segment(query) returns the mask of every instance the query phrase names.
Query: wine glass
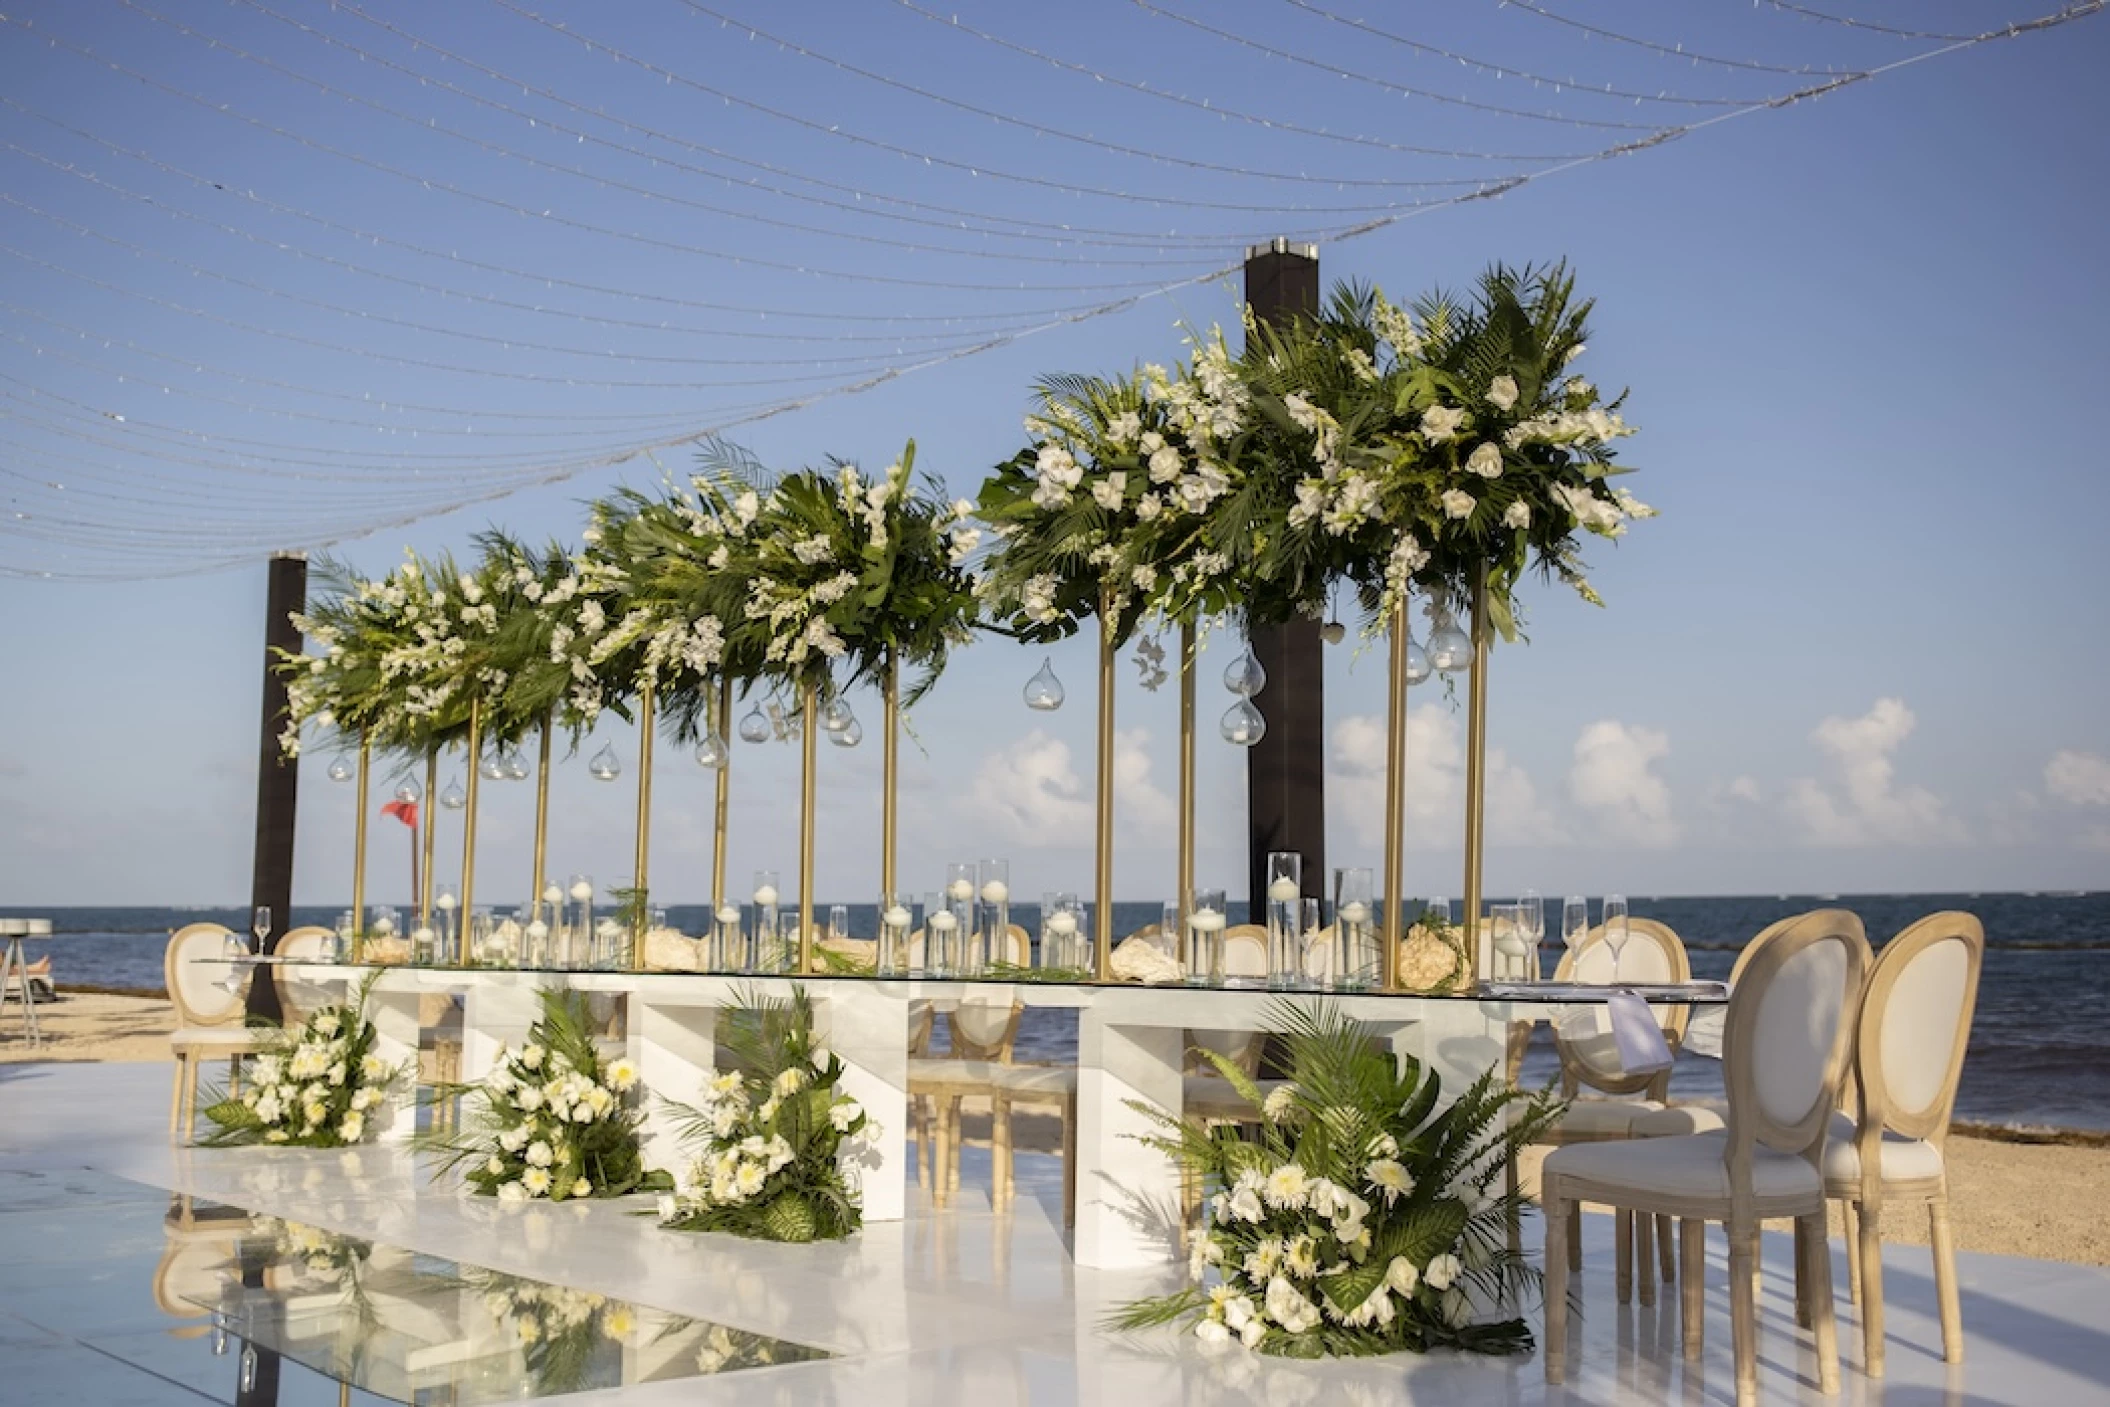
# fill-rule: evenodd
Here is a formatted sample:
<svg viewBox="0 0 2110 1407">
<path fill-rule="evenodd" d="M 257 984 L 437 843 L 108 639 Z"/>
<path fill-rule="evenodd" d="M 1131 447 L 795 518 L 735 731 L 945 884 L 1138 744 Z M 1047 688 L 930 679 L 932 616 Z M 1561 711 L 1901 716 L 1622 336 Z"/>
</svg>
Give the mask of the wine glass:
<svg viewBox="0 0 2110 1407">
<path fill-rule="evenodd" d="M 1622 895 L 1607 894 L 1603 900 L 1602 917 L 1605 941 L 1612 954 L 1612 983 L 1618 982 L 1621 957 L 1630 936 L 1627 899 Z"/>
<path fill-rule="evenodd" d="M 1541 949 L 1545 934 L 1545 911 L 1543 899 L 1536 890 L 1527 889 L 1518 903 L 1520 934 L 1527 946 L 1526 967 L 1526 980 L 1539 980 Z"/>
<path fill-rule="evenodd" d="M 257 944 L 254 952 L 261 953 L 265 951 L 272 931 L 272 908 L 267 905 L 259 905 L 254 908 L 252 927 L 257 939 Z"/>
<path fill-rule="evenodd" d="M 1580 948 L 1589 930 L 1589 904 L 1586 896 L 1572 895 L 1565 898 L 1561 933 L 1563 944 L 1572 953 Z"/>
</svg>

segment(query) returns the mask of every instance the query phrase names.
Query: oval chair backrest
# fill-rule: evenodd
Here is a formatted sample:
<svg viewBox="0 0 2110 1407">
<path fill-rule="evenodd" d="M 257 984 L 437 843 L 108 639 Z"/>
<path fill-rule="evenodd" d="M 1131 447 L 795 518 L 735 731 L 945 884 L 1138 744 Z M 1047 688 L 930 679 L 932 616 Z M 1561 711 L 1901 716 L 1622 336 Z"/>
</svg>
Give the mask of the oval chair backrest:
<svg viewBox="0 0 2110 1407">
<path fill-rule="evenodd" d="M 1266 930 L 1261 925 L 1243 924 L 1229 927 L 1224 932 L 1224 966 L 1226 977 L 1267 977 L 1270 972 Z"/>
<path fill-rule="evenodd" d="M 318 962 L 326 960 L 333 950 L 336 934 L 330 929 L 314 925 L 291 930 L 280 937 L 274 948 L 275 955 L 290 961 Z M 315 999 L 323 995 L 319 989 L 293 979 L 281 971 L 276 976 L 283 1014 L 282 1023 L 287 1029 L 303 1025 L 308 1016 L 328 1002 Z"/>
<path fill-rule="evenodd" d="M 1332 980 L 1337 956 L 1336 929 L 1330 925 L 1313 932 L 1308 932 L 1302 940 L 1302 968 L 1306 978 L 1324 983 Z"/>
<path fill-rule="evenodd" d="M 1754 1143 L 1817 1160 L 1848 1058 L 1854 1021 L 1869 963 L 1868 947 L 1859 917 L 1842 910 L 1822 910 L 1780 926 L 1756 947 L 1729 1004 L 1723 1059 L 1730 1110 L 1731 1157 L 1746 1157 Z"/>
<path fill-rule="evenodd" d="M 1031 940 L 1027 930 L 1019 924 L 1008 924 L 1007 935 L 1009 954 L 999 954 L 999 959 L 1021 968 L 1029 968 L 1032 964 L 1032 953 Z"/>
<path fill-rule="evenodd" d="M 1862 1003 L 1854 1057 L 1864 1131 L 1888 1129 L 1909 1138 L 1939 1140 L 1945 1137 L 1972 1023 L 1984 948 L 1983 924 L 1972 914 L 1951 911 L 1934 914 L 1907 927 L 1887 944 L 1875 960 Z"/>
<path fill-rule="evenodd" d="M 1581 1042 L 1567 1040 L 1557 1023 L 1553 1027 L 1555 1046 L 1562 1064 L 1563 1084 L 1571 1095 L 1579 1085 L 1610 1094 L 1632 1094 L 1667 1082 L 1668 1072 L 1627 1076 L 1618 1062 L 1616 1042 L 1606 1033 Z M 1681 983 L 1691 981 L 1689 958 L 1677 933 L 1659 921 L 1637 917 L 1629 918 L 1629 938 L 1617 965 L 1621 981 L 1656 983 Z M 1613 956 L 1601 925 L 1588 931 L 1577 945 L 1565 951 L 1556 968 L 1555 981 L 1608 985 L 1613 977 Z M 1650 1007 L 1674 1050 L 1682 1043 L 1690 1015 L 1689 1005 L 1658 1003 Z"/>
<path fill-rule="evenodd" d="M 180 1026 L 206 1026 L 241 1023 L 246 1004 L 246 985 L 230 993 L 221 985 L 231 972 L 231 965 L 219 960 L 233 931 L 217 923 L 189 924 L 173 934 L 165 952 L 164 966 L 165 984 Z"/>
<path fill-rule="evenodd" d="M 993 1000 L 982 997 L 967 997 L 948 1016 L 952 1054 L 957 1058 L 1010 1062 L 1017 1030 L 1024 1007 L 1007 999 Z"/>
</svg>

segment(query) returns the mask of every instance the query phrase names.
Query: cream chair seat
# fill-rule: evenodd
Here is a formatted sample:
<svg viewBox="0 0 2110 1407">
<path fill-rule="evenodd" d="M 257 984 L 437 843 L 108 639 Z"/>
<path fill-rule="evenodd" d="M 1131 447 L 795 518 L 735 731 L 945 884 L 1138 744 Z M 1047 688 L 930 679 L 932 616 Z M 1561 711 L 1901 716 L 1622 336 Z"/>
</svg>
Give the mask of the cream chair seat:
<svg viewBox="0 0 2110 1407">
<path fill-rule="evenodd" d="M 231 1088 L 238 1075 L 239 1059 L 262 1049 L 269 1032 L 245 1026 L 247 989 L 253 968 L 231 992 L 225 984 L 235 966 L 221 960 L 232 931 L 218 924 L 200 923 L 186 926 L 172 935 L 164 955 L 164 981 L 178 1023 L 169 1040 L 176 1064 L 171 1092 L 170 1131 L 188 1138 L 195 1119 L 200 1062 L 207 1060 L 228 1059 Z"/>
<path fill-rule="evenodd" d="M 1757 1296 L 1759 1224 L 1764 1217 L 1793 1217 L 1799 1227 L 1797 1267 L 1814 1332 L 1820 1391 L 1833 1394 L 1839 1381 L 1829 1253 L 1825 1240 L 1824 1151 L 1869 955 L 1861 925 L 1854 914 L 1833 910 L 1815 912 L 1765 935 L 1730 1003 L 1723 1060 L 1732 1117 L 1724 1133 L 1683 1138 L 1577 1144 L 1553 1150 L 1542 1168 L 1542 1195 L 1546 1223 L 1544 1364 L 1547 1382 L 1560 1383 L 1566 1371 L 1570 1205 L 1587 1200 L 1648 1215 L 1681 1217 L 1683 1348 L 1688 1360 L 1701 1355 L 1704 1263 L 1701 1235 L 1705 1221 L 1722 1221 L 1728 1230 L 1730 1298 L 1737 1402 L 1742 1407 L 1757 1403 Z"/>
</svg>

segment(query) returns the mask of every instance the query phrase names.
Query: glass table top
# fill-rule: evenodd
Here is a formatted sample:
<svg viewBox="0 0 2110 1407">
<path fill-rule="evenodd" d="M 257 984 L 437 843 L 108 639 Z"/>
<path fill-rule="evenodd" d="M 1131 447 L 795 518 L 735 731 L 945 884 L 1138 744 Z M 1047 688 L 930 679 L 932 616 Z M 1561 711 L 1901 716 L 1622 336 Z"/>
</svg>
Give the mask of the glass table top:
<svg viewBox="0 0 2110 1407">
<path fill-rule="evenodd" d="M 88 1172 L 61 1174 L 0 1173 L 0 1376 L 9 1404 L 220 1402 L 250 1407 L 293 1407 L 341 1401 L 475 1406 L 826 1358 L 822 1350 L 547 1282 L 508 1275 Z"/>
</svg>

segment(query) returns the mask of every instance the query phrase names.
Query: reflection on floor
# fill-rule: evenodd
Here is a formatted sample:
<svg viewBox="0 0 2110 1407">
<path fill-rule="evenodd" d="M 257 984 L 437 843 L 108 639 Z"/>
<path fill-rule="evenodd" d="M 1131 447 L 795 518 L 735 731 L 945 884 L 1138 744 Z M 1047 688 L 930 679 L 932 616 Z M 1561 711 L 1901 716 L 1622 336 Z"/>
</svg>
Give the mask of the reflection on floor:
<svg viewBox="0 0 2110 1407">
<path fill-rule="evenodd" d="M 852 1407 L 1081 1401 L 1135 1407 L 1160 1403 L 1704 1403 L 1733 1401 L 1721 1243 L 1712 1246 L 1706 1358 L 1690 1368 L 1680 1360 L 1675 1296 L 1648 1310 L 1614 1304 L 1608 1217 L 1588 1216 L 1577 1362 L 1566 1389 L 1547 1389 L 1537 1359 L 1489 1360 L 1450 1355 L 1303 1365 L 1216 1351 L 1170 1331 L 1117 1338 L 1097 1327 L 1113 1305 L 1166 1284 L 1171 1272 L 1100 1272 L 1073 1266 L 1060 1239 L 1060 1170 L 1051 1158 L 1021 1157 L 1018 1207 L 999 1217 L 969 1191 L 955 1208 L 872 1228 L 845 1246 L 781 1247 L 660 1231 L 637 1205 L 504 1206 L 435 1187 L 407 1156 L 375 1147 L 343 1152 L 171 1149 L 163 1135 L 167 1066 L 12 1066 L 0 1075 L 0 1402 L 19 1407 L 221 1402 L 246 1407 L 321 1407 L 340 1400 L 337 1374 L 359 1383 L 341 1400 L 461 1403 L 519 1400 L 577 1385 L 563 1403 L 839 1403 Z M 1888 1259 L 1889 1377 L 1878 1384 L 1859 1375 L 1856 1325 L 1843 1305 L 1844 1393 L 1823 1399 L 1788 1294 L 1786 1237 L 1768 1237 L 1761 1372 L 1767 1402 L 2110 1404 L 2110 1272 L 1978 1255 L 1961 1258 L 1970 1361 L 1943 1365 L 1925 1252 L 1898 1247 Z M 239 1333 L 215 1335 L 212 1310 L 257 1348 L 251 1371 Z M 987 1187 L 987 1165 L 970 1157 L 963 1181 Z"/>
</svg>

